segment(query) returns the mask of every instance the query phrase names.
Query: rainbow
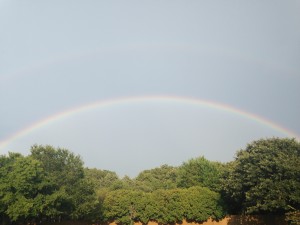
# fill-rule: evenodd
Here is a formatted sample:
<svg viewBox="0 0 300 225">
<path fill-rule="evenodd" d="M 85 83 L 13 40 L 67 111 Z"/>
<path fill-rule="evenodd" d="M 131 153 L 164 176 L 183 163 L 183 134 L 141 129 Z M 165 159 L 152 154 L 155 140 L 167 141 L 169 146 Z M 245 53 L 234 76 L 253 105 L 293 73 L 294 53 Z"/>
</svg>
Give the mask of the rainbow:
<svg viewBox="0 0 300 225">
<path fill-rule="evenodd" d="M 42 127 L 57 121 L 63 120 L 68 117 L 94 110 L 100 108 L 108 108 L 114 106 L 125 106 L 129 104 L 135 104 L 151 102 L 155 103 L 162 102 L 168 102 L 172 103 L 193 105 L 200 106 L 234 114 L 241 117 L 248 119 L 263 125 L 271 128 L 281 133 L 294 138 L 300 140 L 299 135 L 271 121 L 259 116 L 239 109 L 222 103 L 195 98 L 190 97 L 172 96 L 160 96 L 150 96 L 128 97 L 124 97 L 98 101 L 91 103 L 83 105 L 63 111 L 41 120 L 25 128 L 18 131 L 0 142 L 0 149 L 3 149 L 9 144 L 24 136 L 25 136 L 38 129 Z"/>
</svg>

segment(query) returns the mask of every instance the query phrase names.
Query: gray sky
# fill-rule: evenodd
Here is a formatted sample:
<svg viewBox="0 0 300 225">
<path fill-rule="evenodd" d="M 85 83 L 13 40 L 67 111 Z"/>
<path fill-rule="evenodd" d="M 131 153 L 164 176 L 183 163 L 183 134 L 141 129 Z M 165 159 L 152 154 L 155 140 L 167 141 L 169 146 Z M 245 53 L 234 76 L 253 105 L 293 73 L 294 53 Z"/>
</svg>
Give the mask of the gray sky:
<svg viewBox="0 0 300 225">
<path fill-rule="evenodd" d="M 180 96 L 186 98 L 202 99 L 228 105 L 243 111 L 263 117 L 300 135 L 300 88 L 300 1 L 143 1 L 56 1 L 29 1 L 0 0 L 0 140 L 4 140 L 37 122 L 66 110 L 95 102 L 123 97 L 156 96 Z M 135 176 L 138 172 L 164 164 L 178 165 L 190 158 L 203 155 L 211 160 L 227 161 L 232 160 L 236 151 L 257 138 L 277 136 L 284 137 L 288 135 L 239 115 L 198 105 L 160 101 L 146 102 L 122 104 L 110 107 L 100 107 L 50 123 L 16 139 L 1 147 L 0 152 L 15 151 L 27 154 L 31 145 L 36 143 L 64 147 L 83 156 L 86 166 L 112 170 L 121 175 Z"/>
</svg>

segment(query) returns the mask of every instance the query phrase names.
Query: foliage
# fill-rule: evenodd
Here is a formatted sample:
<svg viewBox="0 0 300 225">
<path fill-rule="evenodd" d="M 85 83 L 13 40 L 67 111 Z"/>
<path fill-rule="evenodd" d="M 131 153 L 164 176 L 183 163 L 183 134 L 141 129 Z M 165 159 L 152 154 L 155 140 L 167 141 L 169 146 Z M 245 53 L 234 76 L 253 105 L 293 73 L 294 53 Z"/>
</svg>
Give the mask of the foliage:
<svg viewBox="0 0 300 225">
<path fill-rule="evenodd" d="M 65 149 L 60 148 L 56 149 L 51 146 L 40 146 L 34 145 L 31 150 L 31 156 L 40 161 L 45 171 L 47 176 L 55 185 L 55 189 L 58 191 L 62 189 L 64 190 L 68 199 L 68 203 L 63 211 L 63 215 L 65 218 L 80 219 L 86 219 L 95 220 L 96 214 L 100 207 L 95 191 L 93 181 L 86 178 L 84 173 L 83 162 L 80 157 Z"/>
<path fill-rule="evenodd" d="M 1 165 L 1 175 L 7 174 L 1 177 L 0 193 L 1 199 L 1 212 L 12 221 L 31 221 L 43 217 L 55 217 L 61 214 L 60 207 L 66 200 L 65 192 L 54 192 L 53 185 L 47 180 L 45 172 L 42 167 L 40 162 L 30 157 L 24 157 L 19 155 L 11 154 L 7 157 L 2 157 L 2 162 L 7 161 L 6 165 Z"/>
<path fill-rule="evenodd" d="M 117 190 L 109 192 L 106 197 L 103 204 L 104 204 L 104 216 L 105 220 L 109 221 L 113 221 L 114 219 L 117 223 L 126 224 L 131 224 L 135 221 L 139 221 L 139 216 L 137 212 L 137 205 L 140 200 L 143 199 L 143 193 L 138 191 L 130 190 L 126 190 L 122 189 L 124 190 Z"/>
<path fill-rule="evenodd" d="M 269 139 L 262 139 L 255 141 L 248 145 L 245 150 L 240 150 L 237 154 L 236 160 L 228 166 L 223 182 L 223 190 L 228 200 L 234 205 L 247 213 L 282 213 L 289 210 L 289 205 L 299 210 L 300 202 L 300 143 L 293 139 L 286 139 L 273 138 Z"/>
<path fill-rule="evenodd" d="M 65 149 L 56 149 L 50 146 L 33 146 L 31 150 L 31 155 L 25 157 L 17 153 L 11 153 L 7 156 L 0 156 L 0 216 L 8 221 L 22 223 L 36 221 L 51 221 L 70 218 L 77 219 L 88 219 L 93 220 L 98 217 L 99 203 L 93 185 L 84 176 L 83 163 L 79 157 Z"/>
<path fill-rule="evenodd" d="M 221 198 L 220 194 L 219 194 L 204 187 L 195 186 L 188 189 L 184 191 L 184 218 L 191 221 L 201 222 L 206 221 L 209 217 L 216 220 L 220 219 L 224 217 L 226 213 L 224 205 Z"/>
<path fill-rule="evenodd" d="M 300 210 L 296 210 L 298 211 L 291 211 L 285 214 L 286 218 L 286 222 L 287 220 L 289 224 L 294 225 L 300 225 Z"/>
<path fill-rule="evenodd" d="M 177 187 L 177 168 L 175 167 L 170 166 L 166 165 L 162 165 L 161 167 L 142 171 L 135 179 L 135 184 L 137 189 L 142 190 L 148 192 L 160 189 L 173 189 Z"/>
<path fill-rule="evenodd" d="M 180 222 L 185 218 L 194 221 L 204 221 L 209 218 L 218 219 L 222 218 L 225 214 L 222 204 L 220 204 L 220 195 L 206 188 L 198 187 L 194 187 L 187 189 L 170 189 L 166 190 L 160 189 L 150 193 L 146 193 L 141 191 L 131 190 L 117 190 L 109 192 L 108 193 L 104 201 L 104 216 L 107 221 L 115 220 L 117 223 L 124 224 L 131 224 L 135 221 L 139 221 L 145 224 L 151 220 L 156 221 L 161 224 L 171 224 Z"/>
<path fill-rule="evenodd" d="M 118 181 L 120 180 L 116 173 L 111 171 L 106 170 L 102 170 L 94 168 L 93 169 L 85 168 L 84 171 L 86 178 L 90 180 L 92 182 L 96 189 L 107 188 L 113 188 Z"/>
<path fill-rule="evenodd" d="M 44 169 L 48 177 L 56 183 L 57 187 L 65 186 L 67 187 L 71 187 L 84 177 L 84 173 L 83 162 L 80 157 L 75 155 L 67 149 L 63 149 L 59 148 L 56 149 L 51 146 L 47 145 L 47 146 L 34 145 L 31 149 L 31 156 L 35 159 L 41 162 Z"/>
<path fill-rule="evenodd" d="M 100 214 L 101 210 L 101 206 L 94 189 L 93 183 L 87 179 L 86 178 L 84 179 L 80 179 L 73 188 L 71 193 L 70 194 L 73 207 L 74 205 L 74 209 L 70 214 L 72 219 L 83 220 L 87 220 L 94 221 L 98 220 L 101 216 Z"/>
<path fill-rule="evenodd" d="M 158 223 L 165 224 L 170 224 L 182 221 L 184 217 L 184 207 L 182 203 L 183 203 L 183 190 L 179 189 L 165 190 L 161 190 L 154 191 L 152 195 L 153 201 L 155 203 L 154 207 L 155 211 L 154 217 L 150 218 L 149 219 L 157 221 Z"/>
<path fill-rule="evenodd" d="M 257 140 L 247 145 L 246 149 L 238 152 L 235 160 L 225 164 L 210 161 L 201 156 L 183 163 L 180 167 L 175 167 L 164 165 L 158 168 L 142 171 L 134 180 L 127 176 L 120 179 L 115 172 L 104 170 L 84 168 L 80 157 L 65 149 L 34 145 L 29 156 L 24 156 L 18 153 L 10 153 L 6 156 L 0 156 L 0 221 L 7 224 L 16 223 L 24 224 L 29 223 L 59 221 L 64 219 L 87 220 L 95 222 L 115 221 L 119 224 L 128 225 L 138 221 L 146 224 L 151 220 L 156 221 L 161 224 L 171 224 L 178 223 L 185 219 L 189 221 L 202 222 L 210 218 L 217 220 L 225 217 L 227 207 L 230 213 L 245 213 L 249 214 L 274 213 L 286 214 L 288 221 L 298 221 L 300 206 L 300 143 L 293 139 L 270 138 Z"/>
<path fill-rule="evenodd" d="M 206 187 L 210 189 L 215 191 L 219 191 L 220 189 L 220 182 L 221 174 L 223 169 L 223 165 L 221 163 L 217 162 L 213 162 L 206 159 L 202 156 L 202 157 L 195 158 L 183 163 L 180 167 L 178 173 L 178 186 L 186 188 L 194 186 L 199 186 Z"/>
</svg>

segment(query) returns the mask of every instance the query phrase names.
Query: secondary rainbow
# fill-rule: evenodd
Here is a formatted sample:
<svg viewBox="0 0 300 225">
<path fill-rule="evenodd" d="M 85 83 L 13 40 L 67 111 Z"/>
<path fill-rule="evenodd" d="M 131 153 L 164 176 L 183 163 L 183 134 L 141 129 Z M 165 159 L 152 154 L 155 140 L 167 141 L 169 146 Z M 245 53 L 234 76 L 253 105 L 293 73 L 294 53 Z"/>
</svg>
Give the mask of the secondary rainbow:
<svg viewBox="0 0 300 225">
<path fill-rule="evenodd" d="M 72 108 L 62 112 L 60 112 L 37 122 L 13 134 L 0 142 L 0 149 L 4 148 L 9 144 L 24 136 L 25 136 L 38 129 L 49 124 L 63 119 L 74 115 L 90 111 L 99 108 L 108 108 L 112 106 L 127 106 L 131 104 L 135 104 L 151 102 L 157 103 L 162 102 L 167 102 L 181 104 L 187 104 L 196 105 L 204 107 L 218 110 L 234 114 L 256 122 L 280 132 L 290 137 L 294 137 L 300 140 L 299 135 L 269 120 L 259 116 L 239 109 L 225 104 L 196 98 L 176 96 L 160 96 L 150 96 L 128 97 L 117 98 L 105 100 L 102 100 Z"/>
<path fill-rule="evenodd" d="M 91 50 L 87 50 L 65 55 L 57 55 L 50 59 L 42 61 L 36 61 L 31 64 L 13 71 L 9 72 L 5 74 L 1 74 L 0 80 L 0 84 L 6 83 L 8 81 L 14 82 L 14 81 L 22 76 L 26 76 L 30 74 L 34 74 L 34 71 L 46 69 L 49 67 L 70 62 L 77 60 L 81 60 L 89 58 L 95 58 L 96 55 L 119 54 L 123 52 L 128 53 L 126 52 L 141 51 L 148 52 L 154 50 L 160 50 L 171 51 L 169 50 L 175 51 L 179 53 L 184 52 L 195 52 L 208 54 L 212 54 L 216 56 L 227 58 L 231 58 L 245 62 L 264 66 L 275 71 L 284 71 L 285 74 L 298 74 L 297 72 L 290 69 L 283 68 L 276 64 L 261 59 L 255 58 L 250 55 L 246 55 L 241 52 L 236 52 L 231 49 L 221 48 L 215 48 L 215 46 L 202 45 L 175 43 L 161 43 L 157 44 L 136 44 L 116 46 L 115 45 L 109 46 L 104 46 Z"/>
</svg>

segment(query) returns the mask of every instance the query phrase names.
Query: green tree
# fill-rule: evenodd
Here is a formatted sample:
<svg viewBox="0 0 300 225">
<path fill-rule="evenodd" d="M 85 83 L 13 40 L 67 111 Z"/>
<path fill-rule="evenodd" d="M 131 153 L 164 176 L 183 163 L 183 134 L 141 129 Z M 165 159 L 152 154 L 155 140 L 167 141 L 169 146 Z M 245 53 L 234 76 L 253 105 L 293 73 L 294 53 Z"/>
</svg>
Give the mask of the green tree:
<svg viewBox="0 0 300 225">
<path fill-rule="evenodd" d="M 238 208 L 247 213 L 283 213 L 290 210 L 291 207 L 299 209 L 300 205 L 300 143 L 294 139 L 282 138 L 272 138 L 268 139 L 261 139 L 248 144 L 245 150 L 241 150 L 237 152 L 236 160 L 228 166 L 227 171 L 223 180 L 223 190 L 227 199 L 231 200 L 230 204 L 234 205 L 236 210 Z"/>
<path fill-rule="evenodd" d="M 10 221 L 21 222 L 26 222 L 36 220 L 40 220 L 47 217 L 50 218 L 60 215 L 59 206 L 63 205 L 65 200 L 65 196 L 63 192 L 55 193 L 52 185 L 47 178 L 40 162 L 30 157 L 24 157 L 18 154 L 9 154 L 8 158 L 2 157 L 2 162 L 6 160 L 6 165 L 1 167 L 1 179 L 0 192 L 1 198 L 0 202 L 1 208 L 1 213 L 5 215 L 4 218 L 9 218 Z"/>
<path fill-rule="evenodd" d="M 202 156 L 202 157 L 195 158 L 183 163 L 179 168 L 178 175 L 178 186 L 181 187 L 186 188 L 194 186 L 198 186 L 207 187 L 214 191 L 220 191 L 220 182 L 221 176 L 223 169 L 224 165 L 218 162 L 213 162 L 206 159 Z"/>
<path fill-rule="evenodd" d="M 55 149 L 54 147 L 48 145 L 46 146 L 38 145 L 34 145 L 31 149 L 31 156 L 35 159 L 41 162 L 43 167 L 49 178 L 54 180 L 58 187 L 66 186 L 67 187 L 72 187 L 76 182 L 84 177 L 84 173 L 83 162 L 79 155 L 75 155 L 75 154 L 66 149 L 59 148 Z"/>
<path fill-rule="evenodd" d="M 39 161 L 47 177 L 52 184 L 54 184 L 54 188 L 57 193 L 64 193 L 66 201 L 64 205 L 61 205 L 60 210 L 61 214 L 59 218 L 64 219 L 70 218 L 77 219 L 88 219 L 93 220 L 97 219 L 96 211 L 99 209 L 99 202 L 97 198 L 93 182 L 85 178 L 83 163 L 80 156 L 76 155 L 68 150 L 59 148 L 56 149 L 48 145 L 46 146 L 36 145 L 31 148 L 31 157 Z"/>
<path fill-rule="evenodd" d="M 183 200 L 184 202 L 183 190 L 181 189 L 164 190 L 160 189 L 161 190 L 157 190 L 152 193 L 152 197 L 154 205 L 154 210 L 155 210 L 151 218 L 150 219 L 156 221 L 161 224 L 173 224 L 177 222 L 181 222 L 183 220 L 184 216 L 184 209 Z"/>
<path fill-rule="evenodd" d="M 84 169 L 84 170 L 86 178 L 90 180 L 92 182 L 96 189 L 107 188 L 112 188 L 116 182 L 117 182 L 120 180 L 116 173 L 111 171 L 106 170 L 102 170 L 94 168 L 93 169 L 87 168 Z"/>
<path fill-rule="evenodd" d="M 143 171 L 135 178 L 136 188 L 144 191 L 148 192 L 160 189 L 173 189 L 177 187 L 177 168 L 175 167 L 170 166 L 166 165 L 162 165 L 161 167 Z"/>
<path fill-rule="evenodd" d="M 114 221 L 119 224 L 133 224 L 134 221 L 140 221 L 140 218 L 138 212 L 138 205 L 141 199 L 143 199 L 143 192 L 132 190 L 128 190 L 120 189 L 122 190 L 117 190 L 108 192 L 104 200 L 103 206 L 104 208 L 104 219 L 107 221 Z"/>
<path fill-rule="evenodd" d="M 99 200 L 97 197 L 95 190 L 94 184 L 89 180 L 85 178 L 84 179 L 80 179 L 73 188 L 71 192 L 70 193 L 72 205 L 75 206 L 73 210 L 70 215 L 72 219 L 81 220 L 98 221 L 102 218 L 101 211 L 101 205 Z"/>
<path fill-rule="evenodd" d="M 194 186 L 196 187 L 191 187 L 185 190 L 184 191 L 184 201 L 182 205 L 184 206 L 184 217 L 188 220 L 197 222 L 201 222 L 205 221 L 210 218 L 217 220 L 221 219 L 225 216 L 226 212 L 223 201 L 222 200 L 220 194 L 213 191 L 205 187 Z"/>
<path fill-rule="evenodd" d="M 153 194 L 148 192 L 140 192 L 139 198 L 136 204 L 137 219 L 144 224 L 146 224 L 151 220 L 155 220 L 153 219 L 157 217 L 157 209 L 155 199 L 153 198 Z"/>
<path fill-rule="evenodd" d="M 12 195 L 10 192 L 8 175 L 13 169 L 13 165 L 17 158 L 22 157 L 22 155 L 17 153 L 13 153 L 9 152 L 8 156 L 4 155 L 0 155 L 0 217 L 3 224 L 7 224 L 10 220 L 9 216 L 7 214 L 7 210 L 12 197 Z"/>
</svg>

